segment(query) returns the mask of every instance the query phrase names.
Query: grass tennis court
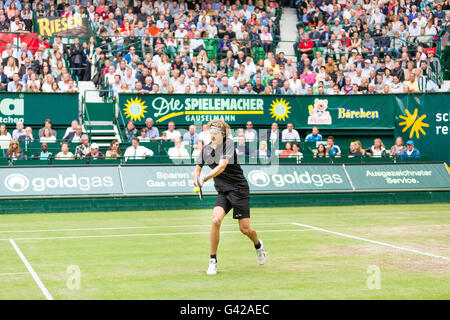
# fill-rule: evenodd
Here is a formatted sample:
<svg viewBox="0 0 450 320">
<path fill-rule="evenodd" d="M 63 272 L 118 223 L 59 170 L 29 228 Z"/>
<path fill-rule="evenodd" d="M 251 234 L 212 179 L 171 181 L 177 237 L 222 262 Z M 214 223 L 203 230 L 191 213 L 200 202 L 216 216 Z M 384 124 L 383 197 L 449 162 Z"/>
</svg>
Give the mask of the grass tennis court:
<svg viewBox="0 0 450 320">
<path fill-rule="evenodd" d="M 215 276 L 206 276 L 209 254 L 209 233 L 211 210 L 192 210 L 137 212 L 102 212 L 67 214 L 28 214 L 0 215 L 0 299 L 46 299 L 45 289 L 53 299 L 450 299 L 450 204 L 427 204 L 423 205 L 402 205 L 276 208 L 252 209 L 252 223 L 264 243 L 269 258 L 264 266 L 258 266 L 253 245 L 239 230 L 236 222 L 229 216 L 224 219 L 218 257 L 219 273 Z M 23 257 L 35 273 L 29 272 Z M 379 283 L 379 289 L 374 288 L 373 283 Z"/>
</svg>

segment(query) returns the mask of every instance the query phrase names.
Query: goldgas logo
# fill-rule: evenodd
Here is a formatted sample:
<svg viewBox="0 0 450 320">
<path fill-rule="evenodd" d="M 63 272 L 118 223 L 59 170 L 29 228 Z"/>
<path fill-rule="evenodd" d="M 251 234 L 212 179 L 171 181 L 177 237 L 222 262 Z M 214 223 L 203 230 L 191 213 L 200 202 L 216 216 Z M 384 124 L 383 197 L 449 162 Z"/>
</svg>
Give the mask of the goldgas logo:
<svg viewBox="0 0 450 320">
<path fill-rule="evenodd" d="M 20 192 L 26 190 L 29 186 L 29 182 L 28 178 L 21 174 L 10 174 L 5 178 L 4 183 L 5 187 L 9 190 L 15 192 Z"/>
<path fill-rule="evenodd" d="M 142 117 L 144 119 L 147 107 L 144 102 L 141 99 L 137 98 L 135 99 L 129 99 L 125 105 L 124 111 L 125 113 L 126 118 L 130 118 L 131 121 L 140 121 Z"/>
<path fill-rule="evenodd" d="M 263 187 L 267 186 L 270 182 L 271 180 L 267 173 L 261 170 L 253 170 L 248 174 L 248 178 L 250 182 L 254 185 L 258 187 Z"/>
<path fill-rule="evenodd" d="M 418 114 L 418 110 L 416 107 L 413 114 L 411 114 L 407 108 L 405 112 L 407 116 L 400 115 L 399 117 L 405 121 L 399 123 L 399 126 L 405 127 L 401 131 L 404 132 L 411 128 L 409 135 L 409 138 L 412 138 L 415 133 L 416 137 L 416 138 L 420 138 L 420 132 L 424 135 L 426 135 L 426 132 L 422 129 L 429 126 L 430 125 L 422 121 L 427 117 L 425 114 L 417 118 Z"/>
<path fill-rule="evenodd" d="M 29 178 L 21 174 L 11 174 L 6 177 L 4 181 L 4 186 L 9 190 L 13 192 L 21 192 L 30 189 L 37 192 L 50 192 L 53 190 L 58 191 L 66 189 L 71 190 L 75 189 L 79 191 L 89 191 L 96 188 L 110 188 L 114 186 L 113 178 L 109 176 L 93 176 L 89 177 L 85 176 L 79 176 L 74 173 L 74 174 L 67 176 L 61 174 L 51 177 L 39 177 Z"/>
</svg>

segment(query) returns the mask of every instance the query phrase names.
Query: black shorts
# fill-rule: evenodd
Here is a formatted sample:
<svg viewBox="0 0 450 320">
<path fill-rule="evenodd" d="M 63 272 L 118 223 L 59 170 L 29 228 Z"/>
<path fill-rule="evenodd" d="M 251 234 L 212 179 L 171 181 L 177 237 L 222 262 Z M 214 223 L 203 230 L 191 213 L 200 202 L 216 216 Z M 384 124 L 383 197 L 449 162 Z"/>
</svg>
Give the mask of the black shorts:
<svg viewBox="0 0 450 320">
<path fill-rule="evenodd" d="M 226 214 L 233 208 L 233 218 L 235 219 L 250 218 L 249 192 L 249 189 L 237 189 L 239 190 L 234 190 L 226 192 L 219 192 L 216 200 L 215 205 L 223 208 Z"/>
</svg>

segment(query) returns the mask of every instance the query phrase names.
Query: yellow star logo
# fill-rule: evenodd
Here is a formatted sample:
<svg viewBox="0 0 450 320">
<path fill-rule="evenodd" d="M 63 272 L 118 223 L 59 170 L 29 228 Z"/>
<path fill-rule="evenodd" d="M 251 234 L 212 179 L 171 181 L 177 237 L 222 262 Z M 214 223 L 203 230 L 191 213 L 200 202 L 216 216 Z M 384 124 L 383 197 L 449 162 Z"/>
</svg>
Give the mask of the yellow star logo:
<svg viewBox="0 0 450 320">
<path fill-rule="evenodd" d="M 132 98 L 125 103 L 124 113 L 126 118 L 130 118 L 131 121 L 140 121 L 145 115 L 147 106 L 144 104 L 146 103 L 139 98 L 134 99 Z"/>
<path fill-rule="evenodd" d="M 289 119 L 289 113 L 291 113 L 290 109 L 289 102 L 288 102 L 282 98 L 273 101 L 269 110 L 272 117 L 273 118 L 275 118 L 275 121 L 285 121 L 288 117 Z"/>
<path fill-rule="evenodd" d="M 400 115 L 399 117 L 405 121 L 399 123 L 400 126 L 404 126 L 404 127 L 401 132 L 405 132 L 408 128 L 412 127 L 409 134 L 409 138 L 412 138 L 415 133 L 417 139 L 418 138 L 420 137 L 419 131 L 420 132 L 424 135 L 426 135 L 426 132 L 422 129 L 425 127 L 429 127 L 429 124 L 428 124 L 422 121 L 426 118 L 425 114 L 417 118 L 418 112 L 418 111 L 417 107 L 412 115 L 407 108 L 405 111 L 407 115 L 408 116 L 404 116 Z"/>
</svg>

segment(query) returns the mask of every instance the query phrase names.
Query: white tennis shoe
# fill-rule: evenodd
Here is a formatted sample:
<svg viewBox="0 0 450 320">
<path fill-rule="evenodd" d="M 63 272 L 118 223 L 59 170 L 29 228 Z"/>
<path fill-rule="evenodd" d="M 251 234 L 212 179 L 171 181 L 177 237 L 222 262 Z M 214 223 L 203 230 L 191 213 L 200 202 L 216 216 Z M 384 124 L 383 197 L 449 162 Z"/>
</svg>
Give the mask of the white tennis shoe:
<svg viewBox="0 0 450 320">
<path fill-rule="evenodd" d="M 265 252 L 262 240 L 260 240 L 261 247 L 258 249 L 256 249 L 257 259 L 258 263 L 261 265 L 263 265 L 265 263 L 266 259 L 266 252 Z"/>
<path fill-rule="evenodd" d="M 207 271 L 206 272 L 207 275 L 216 275 L 217 273 L 217 260 L 215 259 L 210 259 L 209 262 L 209 266 Z"/>
</svg>

